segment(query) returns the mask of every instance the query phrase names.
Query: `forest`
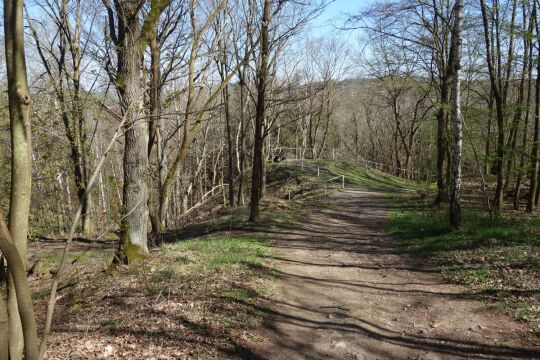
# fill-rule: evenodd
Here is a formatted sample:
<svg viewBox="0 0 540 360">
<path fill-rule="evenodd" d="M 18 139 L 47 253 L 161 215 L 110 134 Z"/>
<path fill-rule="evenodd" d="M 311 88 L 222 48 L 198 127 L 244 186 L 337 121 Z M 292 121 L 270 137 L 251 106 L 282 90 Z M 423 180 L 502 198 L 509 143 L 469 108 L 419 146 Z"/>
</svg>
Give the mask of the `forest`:
<svg viewBox="0 0 540 360">
<path fill-rule="evenodd" d="M 540 1 L 536 0 L 109 0 L 4 0 L 0 58 L 0 353 L 0 360 L 35 359 L 381 359 L 540 358 Z"/>
</svg>

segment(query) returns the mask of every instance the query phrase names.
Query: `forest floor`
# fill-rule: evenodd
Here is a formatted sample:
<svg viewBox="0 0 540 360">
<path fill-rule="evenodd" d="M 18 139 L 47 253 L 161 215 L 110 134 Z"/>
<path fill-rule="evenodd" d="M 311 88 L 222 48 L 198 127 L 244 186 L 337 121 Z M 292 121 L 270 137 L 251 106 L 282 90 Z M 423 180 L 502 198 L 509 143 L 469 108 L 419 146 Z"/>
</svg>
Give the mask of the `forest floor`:
<svg viewBox="0 0 540 360">
<path fill-rule="evenodd" d="M 324 164 L 320 180 L 315 177 L 315 168 L 298 169 L 297 165 L 271 168 L 268 199 L 264 203 L 261 224 L 254 226 L 246 223 L 247 209 L 224 210 L 217 199 L 200 211 L 193 224 L 155 239 L 150 257 L 137 266 L 108 270 L 116 242 L 78 242 L 71 257 L 71 266 L 60 290 L 48 355 L 49 359 L 444 359 L 470 358 L 540 359 L 540 336 L 530 323 L 494 309 L 468 285 L 449 284 L 459 278 L 460 269 L 447 266 L 441 274 L 439 260 L 414 253 L 427 254 L 431 238 L 424 239 L 412 230 L 420 228 L 430 229 L 431 217 L 420 219 L 418 208 L 397 207 L 396 199 L 417 195 L 418 187 L 394 177 L 376 172 L 361 173 L 353 167 Z M 43 321 L 51 270 L 58 261 L 60 242 L 42 241 L 30 245 L 31 279 L 39 322 Z M 347 174 L 347 190 L 323 193 L 321 183 L 335 173 Z M 529 296 L 538 298 L 538 284 L 530 283 Z"/>
</svg>

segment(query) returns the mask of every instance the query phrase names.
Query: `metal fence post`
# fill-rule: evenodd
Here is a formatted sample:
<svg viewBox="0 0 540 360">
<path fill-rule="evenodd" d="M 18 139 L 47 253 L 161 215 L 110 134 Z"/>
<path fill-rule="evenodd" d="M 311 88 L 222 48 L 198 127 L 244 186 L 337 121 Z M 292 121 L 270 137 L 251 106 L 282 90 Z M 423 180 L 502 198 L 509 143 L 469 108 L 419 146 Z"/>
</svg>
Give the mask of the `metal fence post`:
<svg viewBox="0 0 540 360">
<path fill-rule="evenodd" d="M 342 175 L 342 189 L 346 188 L 345 187 L 345 177 L 346 176 Z"/>
<path fill-rule="evenodd" d="M 317 176 L 319 179 L 320 175 L 320 168 L 321 167 L 317 166 Z"/>
</svg>

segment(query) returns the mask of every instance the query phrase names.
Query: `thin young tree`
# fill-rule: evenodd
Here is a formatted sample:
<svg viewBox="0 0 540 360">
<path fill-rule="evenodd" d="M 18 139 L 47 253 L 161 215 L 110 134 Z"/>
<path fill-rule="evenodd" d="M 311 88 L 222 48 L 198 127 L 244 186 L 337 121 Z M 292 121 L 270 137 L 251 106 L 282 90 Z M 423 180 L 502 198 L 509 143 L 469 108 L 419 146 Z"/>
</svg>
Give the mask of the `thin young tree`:
<svg viewBox="0 0 540 360">
<path fill-rule="evenodd" d="M 43 5 L 54 26 L 54 30 L 57 34 L 52 40 L 50 44 L 46 44 L 40 37 L 40 33 L 28 15 L 28 22 L 37 51 L 55 95 L 59 106 L 59 111 L 69 145 L 78 202 L 83 202 L 83 212 L 81 232 L 88 236 L 94 234 L 94 223 L 91 216 L 92 196 L 84 197 L 89 175 L 90 147 L 88 141 L 85 108 L 88 99 L 84 96 L 84 90 L 81 85 L 82 70 L 83 66 L 82 62 L 86 47 L 81 40 L 82 7 L 81 0 L 75 0 L 73 5 L 70 0 L 63 0 L 59 3 L 47 2 Z"/>
<path fill-rule="evenodd" d="M 517 0 L 513 0 L 510 24 L 508 24 L 509 31 L 509 43 L 507 51 L 506 59 L 503 59 L 503 52 L 501 48 L 501 27 L 503 26 L 500 14 L 500 6 L 494 4 L 493 8 L 489 13 L 485 0 L 480 0 L 480 4 L 484 34 L 486 59 L 489 78 L 494 100 L 497 127 L 496 160 L 497 182 L 494 202 L 498 212 L 502 212 L 504 201 L 504 174 L 505 152 L 505 121 L 510 79 L 513 70 L 514 50 L 514 33 L 517 4 Z"/>
</svg>

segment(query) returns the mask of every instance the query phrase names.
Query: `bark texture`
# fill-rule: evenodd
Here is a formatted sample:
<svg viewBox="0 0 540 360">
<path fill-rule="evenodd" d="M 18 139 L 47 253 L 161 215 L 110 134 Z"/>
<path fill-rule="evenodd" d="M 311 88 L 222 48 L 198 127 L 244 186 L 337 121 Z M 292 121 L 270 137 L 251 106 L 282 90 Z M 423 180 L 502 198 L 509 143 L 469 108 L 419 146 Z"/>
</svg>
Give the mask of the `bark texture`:
<svg viewBox="0 0 540 360">
<path fill-rule="evenodd" d="M 23 18 L 23 0 L 4 0 L 4 15 L 5 49 L 7 70 L 9 111 L 11 136 L 11 191 L 9 213 L 9 232 L 16 251 L 21 261 L 21 269 L 16 269 L 25 273 L 25 263 L 27 247 L 28 221 L 30 204 L 32 169 L 31 150 L 30 111 L 30 98 L 27 81 L 24 45 Z M 22 359 L 25 348 L 24 329 L 19 312 L 26 309 L 19 309 L 19 298 L 23 295 L 17 294 L 18 288 L 15 277 L 15 264 L 13 264 L 4 252 L 8 261 L 8 293 L 9 343 L 11 358 L 16 359 Z M 33 347 L 37 344 L 26 344 L 27 358 L 32 355 Z"/>
<path fill-rule="evenodd" d="M 260 37 L 261 37 L 260 62 L 257 77 L 257 102 L 255 120 L 254 147 L 253 154 L 252 183 L 251 189 L 250 212 L 250 222 L 259 222 L 259 204 L 262 192 L 262 182 L 261 178 L 263 174 L 263 130 L 265 114 L 265 107 L 266 87 L 268 79 L 269 49 L 269 24 L 271 20 L 271 16 L 272 0 L 264 0 L 263 14 Z"/>
<path fill-rule="evenodd" d="M 119 261 L 123 263 L 130 263 L 142 255 L 148 253 L 147 237 L 148 201 L 147 173 L 148 165 L 148 128 L 144 111 L 144 88 L 142 80 L 142 47 L 140 43 L 141 28 L 139 20 L 140 5 L 138 1 L 128 0 L 116 1 L 116 10 L 119 15 L 117 52 L 118 60 L 118 73 L 116 81 L 121 100 L 122 114 L 126 118 L 125 131 L 125 145 L 123 163 L 124 173 L 123 180 L 123 200 L 120 248 L 117 256 Z"/>
<path fill-rule="evenodd" d="M 461 205 L 460 192 L 461 188 L 462 150 L 462 121 L 460 103 L 461 94 L 460 89 L 461 59 L 462 35 L 462 26 L 463 0 L 456 0 L 454 11 L 455 15 L 454 20 L 454 28 L 452 38 L 453 54 L 452 69 L 452 87 L 451 91 L 452 105 L 452 115 L 453 141 L 451 164 L 451 169 L 449 201 L 449 217 L 451 226 L 456 229 L 460 228 L 461 220 Z"/>
</svg>

